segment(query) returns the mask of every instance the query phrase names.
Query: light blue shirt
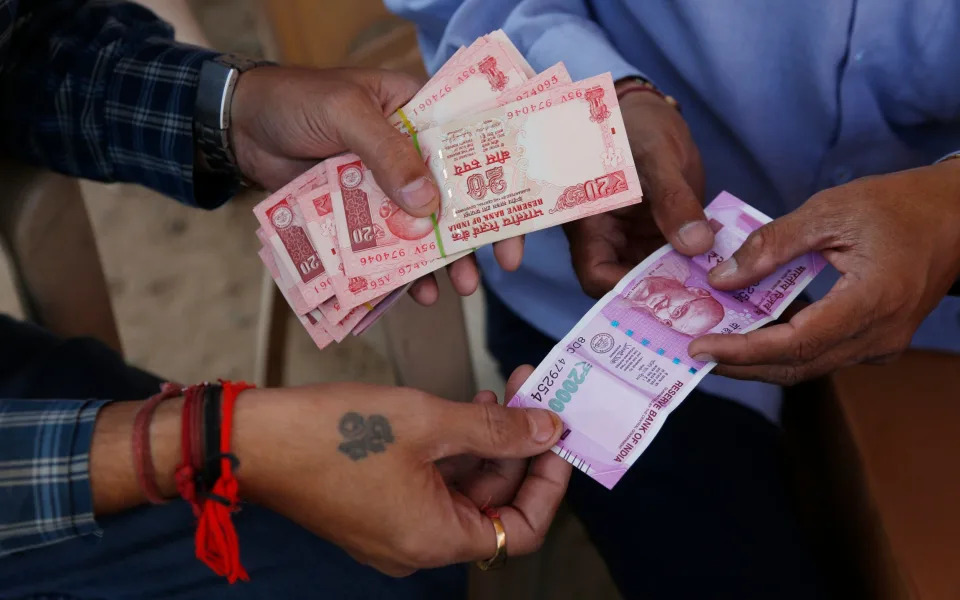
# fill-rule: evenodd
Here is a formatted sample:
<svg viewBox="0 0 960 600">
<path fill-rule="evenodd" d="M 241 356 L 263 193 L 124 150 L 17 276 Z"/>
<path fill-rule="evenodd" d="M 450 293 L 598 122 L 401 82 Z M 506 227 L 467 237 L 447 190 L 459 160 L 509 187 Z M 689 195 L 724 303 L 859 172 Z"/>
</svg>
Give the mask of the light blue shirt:
<svg viewBox="0 0 960 600">
<path fill-rule="evenodd" d="M 457 48 L 494 29 L 502 28 L 537 71 L 562 60 L 575 80 L 611 70 L 614 79 L 641 74 L 678 99 L 702 156 L 709 199 L 725 189 L 774 218 L 795 209 L 814 193 L 859 177 L 926 165 L 960 148 L 960 3 L 955 0 L 811 0 L 807 1 L 731 0 L 385 0 L 389 8 L 418 24 L 423 53 L 430 72 L 435 71 Z M 595 302 L 582 292 L 572 269 L 567 241 L 559 227 L 528 235 L 522 268 L 511 274 L 498 269 L 489 247 L 477 253 L 489 286 L 511 308 L 539 330 L 559 340 Z M 915 346 L 960 351 L 960 298 L 946 298 L 921 326 L 913 340 Z M 700 388 L 749 404 L 774 420 L 779 412 L 780 389 L 772 385 L 707 376 Z M 838 275 L 824 272 L 807 290 L 814 299 L 825 294 Z"/>
</svg>

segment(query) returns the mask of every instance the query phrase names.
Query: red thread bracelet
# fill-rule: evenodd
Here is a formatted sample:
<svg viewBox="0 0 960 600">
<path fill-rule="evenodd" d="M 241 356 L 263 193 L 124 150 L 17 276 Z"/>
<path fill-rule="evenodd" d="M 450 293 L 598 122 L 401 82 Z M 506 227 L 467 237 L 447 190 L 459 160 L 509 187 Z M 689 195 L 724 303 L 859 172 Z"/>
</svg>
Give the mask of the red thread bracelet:
<svg viewBox="0 0 960 600">
<path fill-rule="evenodd" d="M 161 391 L 147 400 L 145 404 L 138 410 L 134 422 L 132 440 L 132 448 L 135 471 L 139 485 L 148 501 L 154 504 L 164 504 L 167 500 L 161 493 L 156 483 L 156 474 L 152 458 L 149 427 L 156 408 L 163 401 L 181 395 L 182 385 L 168 382 L 161 385 Z"/>
<path fill-rule="evenodd" d="M 238 464 L 237 458 L 230 453 L 231 448 L 234 405 L 238 394 L 255 386 L 242 382 L 237 383 L 221 380 L 222 390 L 221 403 L 220 452 L 221 470 L 220 475 L 203 504 L 195 539 L 197 557 L 219 575 L 225 576 L 231 584 L 238 580 L 249 581 L 249 576 L 240 562 L 238 538 L 230 516 L 239 509 L 239 487 L 233 471 Z"/>
<path fill-rule="evenodd" d="M 661 98 L 668 104 L 680 112 L 681 108 L 676 99 L 671 96 L 664 93 L 650 82 L 639 78 L 627 79 L 627 83 L 621 85 L 617 91 L 617 99 L 620 100 L 627 95 L 634 93 L 651 93 Z"/>
<path fill-rule="evenodd" d="M 184 392 L 184 403 L 181 418 L 181 461 L 177 467 L 175 474 L 177 489 L 181 497 L 190 504 L 195 517 L 199 517 L 201 509 L 196 482 L 200 465 L 199 431 L 197 425 L 197 415 L 202 409 L 203 400 L 206 386 L 201 384 L 187 388 Z"/>
</svg>

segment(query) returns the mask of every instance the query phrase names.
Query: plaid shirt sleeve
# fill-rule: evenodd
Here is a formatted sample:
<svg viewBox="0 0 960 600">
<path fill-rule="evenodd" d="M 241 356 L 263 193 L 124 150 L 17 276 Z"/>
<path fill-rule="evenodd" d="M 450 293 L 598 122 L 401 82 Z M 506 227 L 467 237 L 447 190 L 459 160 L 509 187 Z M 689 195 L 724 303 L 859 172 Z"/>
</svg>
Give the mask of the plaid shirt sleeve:
<svg viewBox="0 0 960 600">
<path fill-rule="evenodd" d="M 222 204 L 237 191 L 239 183 L 231 178 L 194 172 L 193 114 L 200 64 L 217 53 L 172 41 L 173 29 L 144 7 L 129 3 L 104 0 L 20 0 L 9 29 L 0 33 L 0 106 L 0 153 L 81 178 L 139 183 L 190 205 L 212 208 Z"/>
<path fill-rule="evenodd" d="M 89 452 L 96 415 L 106 401 L 34 400 L 0 400 L 0 556 L 46 545 L 74 537 L 99 531 L 94 519 L 89 474 Z"/>
</svg>

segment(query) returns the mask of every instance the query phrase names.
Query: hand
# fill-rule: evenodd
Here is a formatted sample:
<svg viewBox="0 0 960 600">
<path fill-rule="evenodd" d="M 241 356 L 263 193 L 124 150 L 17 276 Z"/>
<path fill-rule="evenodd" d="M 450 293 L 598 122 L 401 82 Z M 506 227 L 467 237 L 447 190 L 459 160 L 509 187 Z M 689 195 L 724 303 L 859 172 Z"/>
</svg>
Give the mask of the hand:
<svg viewBox="0 0 960 600">
<path fill-rule="evenodd" d="M 481 394 L 474 405 L 450 402 L 409 389 L 353 384 L 334 384 L 302 388 L 247 391 L 238 399 L 235 438 L 236 453 L 242 461 L 239 473 L 241 493 L 344 548 L 356 559 L 397 577 L 419 569 L 488 558 L 495 553 L 495 534 L 490 519 L 478 510 L 486 503 L 498 508 L 507 534 L 509 554 L 518 556 L 538 549 L 564 493 L 571 466 L 549 451 L 562 432 L 562 425 L 549 411 L 505 408 L 490 402 L 490 393 Z M 494 460 L 483 462 L 450 458 L 464 455 Z M 530 465 L 528 473 L 526 457 L 540 455 Z M 519 387 L 520 381 L 514 376 L 510 386 Z"/>
<path fill-rule="evenodd" d="M 239 79 L 231 108 L 232 140 L 238 164 L 245 176 L 271 190 L 279 188 L 325 158 L 348 150 L 357 154 L 371 170 L 377 183 L 397 205 L 412 216 L 425 217 L 438 210 L 440 198 L 438 189 L 424 162 L 409 139 L 391 126 L 385 117 L 393 113 L 420 89 L 422 82 L 403 73 L 368 69 L 316 69 L 264 66 L 246 72 Z M 479 284 L 479 274 L 472 254 L 449 265 L 448 270 L 454 287 L 461 296 L 473 293 Z M 522 239 L 505 240 L 495 249 L 503 267 L 511 271 L 518 268 L 522 254 Z M 411 295 L 421 304 L 432 304 L 437 298 L 437 285 L 430 275 L 411 287 Z"/>
<path fill-rule="evenodd" d="M 497 459 L 483 458 L 475 455 L 463 454 L 436 462 L 437 466 L 448 486 L 461 492 L 480 506 L 499 506 L 510 503 L 527 474 L 531 460 L 526 458 L 505 458 Z M 506 383 L 505 399 L 511 399 L 534 370 L 529 364 L 516 368 Z M 485 390 L 478 393 L 473 401 L 477 404 L 497 405 L 497 396 L 493 391 Z"/>
<path fill-rule="evenodd" d="M 760 280 L 791 259 L 808 252 L 819 251 L 843 276 L 824 298 L 797 312 L 788 322 L 742 335 L 707 335 L 692 342 L 689 347 L 690 356 L 704 355 L 701 360 L 718 360 L 717 373 L 743 379 L 756 379 L 788 385 L 827 373 L 839 367 L 864 361 L 883 362 L 893 359 L 907 347 L 916 328 L 944 296 L 960 273 L 960 161 L 947 161 L 938 165 L 862 179 L 815 194 L 801 208 L 755 231 L 732 258 L 710 271 L 710 284 L 720 290 L 735 290 Z"/>
<path fill-rule="evenodd" d="M 653 93 L 631 93 L 624 96 L 620 104 L 635 163 L 639 172 L 644 196 L 641 204 L 575 221 L 563 226 L 569 241 L 573 265 L 582 287 L 588 295 L 598 298 L 614 287 L 616 283 L 649 254 L 668 241 L 681 253 L 691 256 L 705 252 L 713 246 L 713 233 L 706 221 L 702 206 L 704 180 L 699 153 L 679 112 Z"/>
</svg>

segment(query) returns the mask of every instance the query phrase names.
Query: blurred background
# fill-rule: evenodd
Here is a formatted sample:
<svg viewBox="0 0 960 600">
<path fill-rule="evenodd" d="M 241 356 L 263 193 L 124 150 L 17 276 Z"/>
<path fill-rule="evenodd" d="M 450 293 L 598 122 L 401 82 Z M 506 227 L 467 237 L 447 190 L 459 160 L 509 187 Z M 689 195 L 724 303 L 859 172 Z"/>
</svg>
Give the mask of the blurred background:
<svg viewBox="0 0 960 600">
<path fill-rule="evenodd" d="M 440 386 L 458 397 L 481 388 L 503 393 L 503 383 L 485 349 L 482 294 L 448 302 L 443 310 L 416 307 L 411 300 L 393 310 L 404 318 L 385 319 L 361 336 L 318 350 L 284 304 L 274 311 L 266 304 L 276 301 L 264 288 L 252 207 L 267 194 L 248 191 L 211 213 L 188 208 L 136 185 L 79 183 L 101 264 L 123 352 L 128 362 L 175 381 L 190 382 L 216 377 L 256 380 L 262 369 L 264 339 L 279 322 L 283 330 L 279 378 L 287 385 L 344 380 L 394 385 L 405 368 L 444 374 L 451 380 Z M 155 0 L 140 2 L 174 25 L 180 41 L 279 62 L 324 67 L 351 65 L 390 68 L 425 77 L 412 25 L 388 13 L 379 0 Z M 511 560 L 506 569 L 496 573 L 473 572 L 471 599 L 519 599 L 618 598 L 606 571 L 576 520 L 564 510 L 556 522 L 546 549 L 535 556 Z M 419 331 L 436 321 L 451 344 L 466 336 L 465 365 L 417 365 Z M 10 260 L 0 260 L 0 312 L 22 317 L 27 310 L 16 293 Z M 40 270 L 63 300 L 82 312 L 85 295 L 58 281 L 70 268 L 68 256 Z M 430 328 L 431 339 L 439 334 Z"/>
</svg>

